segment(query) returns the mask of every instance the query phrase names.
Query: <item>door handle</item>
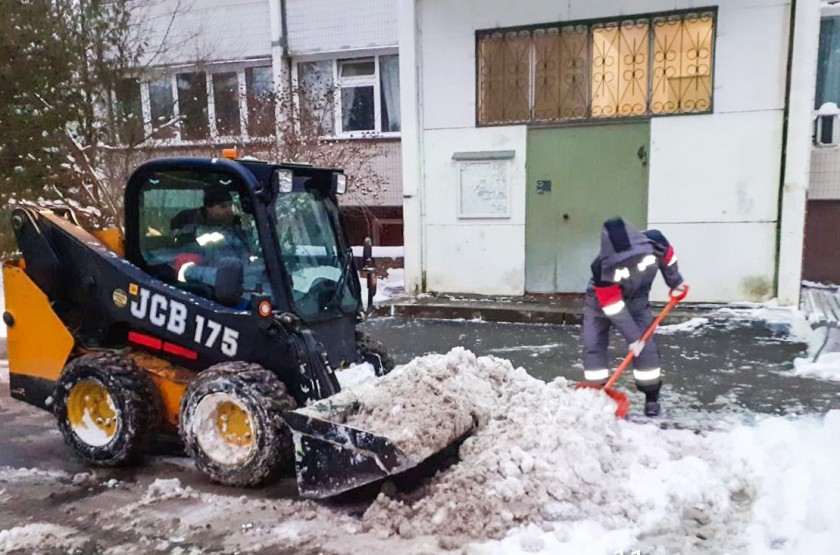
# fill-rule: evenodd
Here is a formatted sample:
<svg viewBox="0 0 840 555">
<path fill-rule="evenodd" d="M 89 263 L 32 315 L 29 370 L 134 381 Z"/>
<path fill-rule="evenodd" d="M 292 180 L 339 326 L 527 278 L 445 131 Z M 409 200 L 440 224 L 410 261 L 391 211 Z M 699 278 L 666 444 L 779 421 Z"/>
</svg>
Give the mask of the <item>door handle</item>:
<svg viewBox="0 0 840 555">
<path fill-rule="evenodd" d="M 640 146 L 636 154 L 639 159 L 644 167 L 648 164 L 648 154 L 644 145 Z"/>
</svg>

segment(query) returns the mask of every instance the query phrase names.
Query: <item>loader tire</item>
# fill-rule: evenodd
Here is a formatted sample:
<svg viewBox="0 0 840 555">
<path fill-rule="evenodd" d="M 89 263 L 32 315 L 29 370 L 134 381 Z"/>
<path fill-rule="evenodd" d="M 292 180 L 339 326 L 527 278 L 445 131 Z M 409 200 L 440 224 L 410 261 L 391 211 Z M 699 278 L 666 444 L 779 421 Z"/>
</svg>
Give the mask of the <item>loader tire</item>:
<svg viewBox="0 0 840 555">
<path fill-rule="evenodd" d="M 373 365 L 377 376 L 382 376 L 388 374 L 395 366 L 394 360 L 383 344 L 371 338 L 370 334 L 360 331 L 356 331 L 356 339 L 358 347 L 363 359 Z"/>
<path fill-rule="evenodd" d="M 59 378 L 52 396 L 52 409 L 65 442 L 82 458 L 93 464 L 108 466 L 115 466 L 139 462 L 148 446 L 151 436 L 160 426 L 162 411 L 158 392 L 145 372 L 138 368 L 134 362 L 113 352 L 102 352 L 80 356 L 66 365 Z"/>
<path fill-rule="evenodd" d="M 215 482 L 235 486 L 254 486 L 265 482 L 295 462 L 291 434 L 282 416 L 284 412 L 296 408 L 295 400 L 287 393 L 286 385 L 271 372 L 256 364 L 241 362 L 215 364 L 201 373 L 189 385 L 181 400 L 180 431 L 186 451 L 199 469 Z"/>
</svg>

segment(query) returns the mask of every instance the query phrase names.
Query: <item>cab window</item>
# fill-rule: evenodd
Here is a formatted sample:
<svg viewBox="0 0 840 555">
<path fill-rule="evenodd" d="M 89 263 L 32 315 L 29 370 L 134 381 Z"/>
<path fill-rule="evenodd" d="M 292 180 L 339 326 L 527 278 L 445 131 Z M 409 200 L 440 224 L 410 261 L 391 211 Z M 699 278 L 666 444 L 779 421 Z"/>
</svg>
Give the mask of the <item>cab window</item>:
<svg viewBox="0 0 840 555">
<path fill-rule="evenodd" d="M 235 302 L 226 300 L 225 304 L 246 308 L 252 294 L 271 295 L 259 244 L 256 225 L 252 216 L 244 210 L 243 189 L 229 174 L 208 172 L 172 171 L 153 173 L 146 178 L 140 190 L 139 203 L 139 241 L 140 253 L 151 274 L 170 284 L 213 300 L 219 300 L 220 293 L 217 289 L 219 273 L 242 266 L 243 295 Z"/>
</svg>

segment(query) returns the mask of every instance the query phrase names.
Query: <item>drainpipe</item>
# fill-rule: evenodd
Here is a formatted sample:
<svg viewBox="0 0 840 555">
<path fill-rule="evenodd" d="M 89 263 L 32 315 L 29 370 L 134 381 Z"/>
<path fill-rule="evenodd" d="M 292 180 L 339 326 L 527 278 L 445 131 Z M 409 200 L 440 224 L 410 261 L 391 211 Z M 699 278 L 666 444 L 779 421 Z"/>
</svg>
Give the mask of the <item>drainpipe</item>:
<svg viewBox="0 0 840 555">
<path fill-rule="evenodd" d="M 820 23 L 820 8 L 818 2 L 811 0 L 797 1 L 791 0 L 790 35 L 785 110 L 785 122 L 783 127 L 782 178 L 779 196 L 779 212 L 776 289 L 779 304 L 783 306 L 798 306 L 800 293 L 803 257 L 805 220 L 810 168 L 812 118 L 816 81 L 816 72 Z"/>
<path fill-rule="evenodd" d="M 279 127 L 284 124 L 286 116 L 283 109 L 286 99 L 290 98 L 291 82 L 290 60 L 288 54 L 286 0 L 269 0 L 272 66 L 274 82 L 279 101 L 275 103 L 275 117 Z M 280 133 L 277 133 L 277 143 L 280 147 Z"/>
<path fill-rule="evenodd" d="M 398 15 L 401 106 L 401 141 L 403 192 L 404 248 L 405 288 L 407 293 L 416 294 L 425 291 L 425 252 L 424 225 L 425 216 L 424 187 L 421 77 L 420 32 L 415 0 L 399 0 Z"/>
</svg>

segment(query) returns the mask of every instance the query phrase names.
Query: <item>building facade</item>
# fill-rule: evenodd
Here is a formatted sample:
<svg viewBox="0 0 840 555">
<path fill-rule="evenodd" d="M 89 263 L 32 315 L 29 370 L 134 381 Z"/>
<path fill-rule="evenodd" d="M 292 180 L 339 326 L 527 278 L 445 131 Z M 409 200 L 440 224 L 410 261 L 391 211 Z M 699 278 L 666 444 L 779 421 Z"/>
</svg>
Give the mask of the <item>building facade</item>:
<svg viewBox="0 0 840 555">
<path fill-rule="evenodd" d="M 822 2 L 821 21 L 819 33 L 819 50 L 815 97 L 813 106 L 815 113 L 814 145 L 811 157 L 811 173 L 808 193 L 803 278 L 812 282 L 840 284 L 840 257 L 836 256 L 834 239 L 840 232 L 840 145 L 840 130 L 837 126 L 840 101 L 840 6 L 833 2 Z"/>
<path fill-rule="evenodd" d="M 399 63 L 396 2 L 392 0 L 349 0 L 338 4 L 324 0 L 194 0 L 190 3 L 168 0 L 137 4 L 151 45 L 137 72 L 115 92 L 117 103 L 135 110 L 142 125 L 135 133 L 146 138 L 139 147 L 155 155 L 217 155 L 223 147 L 237 146 L 242 155 L 273 158 L 276 153 L 291 150 L 279 145 L 276 130 L 295 124 L 304 140 L 327 141 L 348 151 L 364 153 L 366 174 L 353 182 L 353 174 L 360 168 L 346 168 L 356 189 L 342 199 L 349 218 L 354 218 L 354 244 L 370 233 L 376 244 L 402 244 L 402 192 Z M 308 114 L 292 122 L 284 121 L 284 108 L 291 106 Z"/>
<path fill-rule="evenodd" d="M 418 68 L 402 75 L 403 98 L 417 101 L 403 110 L 403 142 L 406 290 L 518 295 L 525 293 L 582 293 L 585 288 L 591 262 L 598 250 L 600 224 L 617 214 L 641 228 L 658 228 L 674 243 L 695 302 L 760 301 L 777 296 L 782 304 L 798 303 L 808 166 L 811 109 L 819 11 L 817 4 L 776 0 L 730 0 L 713 5 L 686 0 L 528 2 L 400 0 L 400 56 L 404 68 Z"/>
</svg>

